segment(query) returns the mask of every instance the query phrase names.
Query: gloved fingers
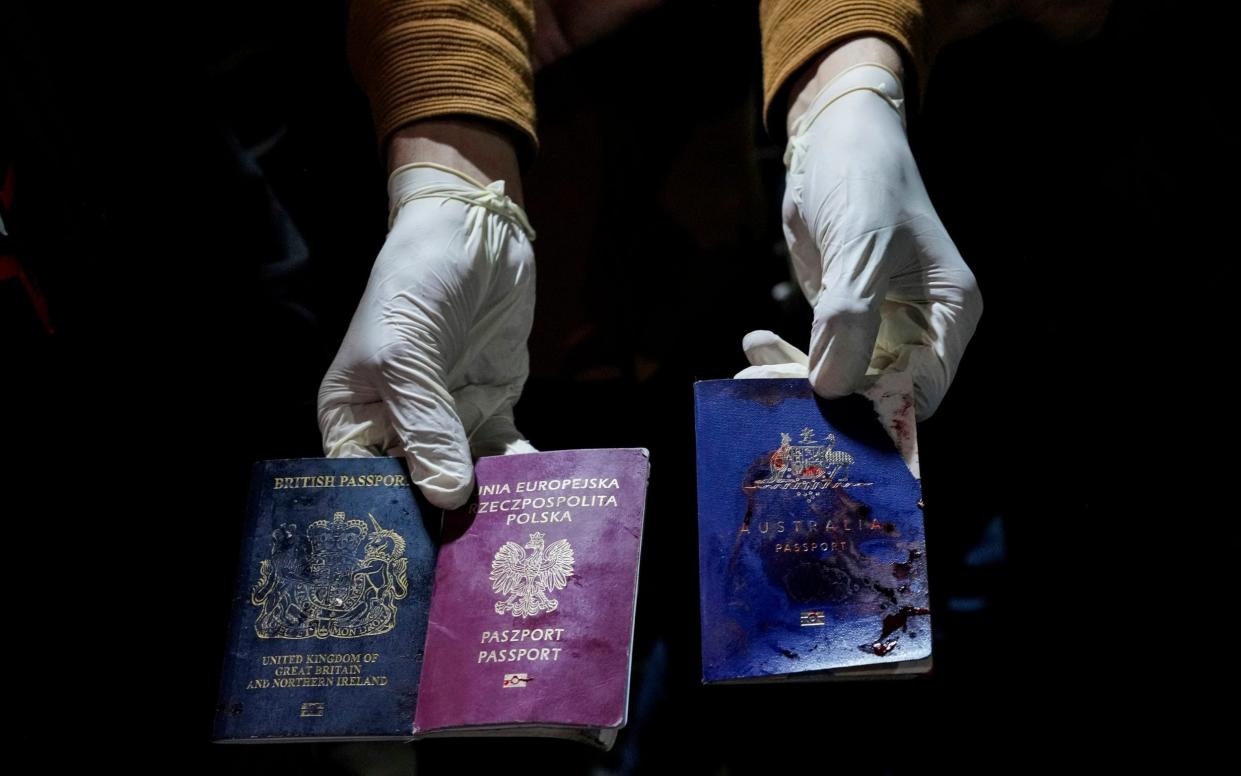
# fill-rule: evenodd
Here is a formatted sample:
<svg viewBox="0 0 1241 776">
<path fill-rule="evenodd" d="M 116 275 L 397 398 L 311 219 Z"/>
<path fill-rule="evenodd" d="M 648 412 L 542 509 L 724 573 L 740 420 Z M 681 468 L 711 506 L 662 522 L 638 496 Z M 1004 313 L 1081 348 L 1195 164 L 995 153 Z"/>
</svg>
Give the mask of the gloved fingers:
<svg viewBox="0 0 1241 776">
<path fill-rule="evenodd" d="M 930 417 L 938 407 L 944 396 L 950 383 L 947 365 L 931 346 L 923 345 L 903 344 L 891 350 L 877 346 L 870 370 L 873 375 L 908 374 L 912 381 L 916 420 L 923 421 Z"/>
<path fill-rule="evenodd" d="M 888 298 L 883 305 L 882 322 L 870 366 L 870 372 L 908 371 L 912 375 L 918 420 L 924 420 L 934 413 L 950 386 L 960 361 L 981 317 L 982 299 L 976 280 L 942 227 L 936 222 L 937 227 L 917 236 L 920 247 L 917 266 L 894 275 L 889 285 Z"/>
<path fill-rule="evenodd" d="M 397 227 L 382 250 L 358 313 L 367 316 L 365 331 L 371 335 L 377 350 L 397 342 L 403 342 L 426 353 L 446 376 L 465 356 L 477 317 L 484 309 L 486 279 L 491 270 L 477 239 L 470 232 L 443 223 L 420 212 L 430 207 L 457 208 L 460 204 L 453 202 L 438 203 L 409 203 L 399 212 Z"/>
<path fill-rule="evenodd" d="M 532 250 L 528 241 L 518 235 L 498 248 L 496 255 L 496 290 L 484 305 L 487 312 L 470 332 L 469 345 L 462 363 L 450 384 L 462 423 L 475 456 L 534 450 L 520 447 L 521 436 L 513 426 L 512 412 L 524 386 L 529 370 L 527 342 L 533 323 L 535 270 Z"/>
<path fill-rule="evenodd" d="M 800 288 L 807 299 L 815 299 L 821 287 L 822 277 L 822 263 L 819 249 L 801 211 L 804 175 L 790 170 L 787 176 L 782 208 L 782 227 L 788 249 L 791 268 Z"/>
<path fill-rule="evenodd" d="M 749 333 L 743 338 L 742 348 L 751 365 L 736 374 L 733 379 L 794 378 L 803 379 L 807 377 L 807 356 L 800 350 L 769 330 L 757 330 Z"/>
<path fill-rule="evenodd" d="M 882 306 L 888 290 L 890 267 L 899 263 L 899 255 L 911 253 L 912 245 L 899 226 L 870 231 L 837 247 L 827 245 L 823 261 L 822 289 L 815 300 L 809 357 L 809 376 L 815 391 L 825 398 L 836 398 L 855 392 L 871 360 L 882 321 Z"/>
<path fill-rule="evenodd" d="M 356 370 L 344 364 L 343 356 L 339 353 L 321 382 L 317 399 L 317 414 L 325 455 L 329 457 L 363 457 L 381 455 L 391 443 L 392 435 L 386 413 L 378 393 L 365 387 L 364 383 L 357 379 Z"/>
<path fill-rule="evenodd" d="M 529 371 L 527 341 L 533 324 L 534 306 L 534 257 L 527 241 L 513 241 L 502 249 L 495 270 L 497 280 L 480 308 L 484 311 L 465 335 L 466 345 L 459 361 L 448 378 L 448 386 L 458 400 L 458 408 L 468 434 L 493 414 L 516 403 Z"/>
<path fill-rule="evenodd" d="M 397 444 L 407 459 L 412 479 L 431 503 L 446 509 L 457 508 L 466 501 L 473 487 L 473 469 L 467 437 L 458 414 L 453 397 L 445 385 L 441 366 L 419 344 L 398 342 L 380 351 L 374 359 L 375 382 L 382 397 Z"/>
<path fill-rule="evenodd" d="M 870 374 L 881 374 L 893 372 L 909 372 L 913 381 L 917 420 L 925 420 L 933 415 L 950 386 L 959 363 L 959 351 L 945 345 L 945 336 L 933 328 L 921 330 L 920 341 L 910 333 L 914 328 L 909 322 L 905 313 L 899 312 L 887 316 L 869 367 Z"/>
<path fill-rule="evenodd" d="M 473 472 L 466 438 L 446 383 L 446 372 L 461 350 L 472 302 L 467 284 L 458 284 L 460 270 L 449 257 L 429 246 L 405 243 L 404 235 L 391 236 L 373 270 L 371 280 L 334 362 L 322 382 L 319 397 L 319 420 L 327 455 L 382 455 L 394 449 L 406 457 L 412 479 L 431 503 L 446 509 L 465 502 L 473 485 Z M 401 266 L 405 262 L 427 271 L 410 273 Z M 392 254 L 403 247 L 405 256 Z"/>
<path fill-rule="evenodd" d="M 809 378 L 816 392 L 826 398 L 838 398 L 852 393 L 867 370 L 875 344 L 880 324 L 879 308 L 868 301 L 822 292 L 815 306 L 809 357 Z"/>
<path fill-rule="evenodd" d="M 519 442 L 525 442 L 513 424 L 513 408 L 520 397 L 528 371 L 528 359 L 524 336 L 516 343 L 517 334 L 528 332 L 528 326 L 523 332 L 509 331 L 493 340 L 491 347 L 485 348 L 469 371 L 469 379 L 490 379 L 498 382 L 475 382 L 458 387 L 452 393 L 472 451 L 475 456 L 505 454 L 515 452 L 531 452 L 534 448 L 523 449 Z"/>
<path fill-rule="evenodd" d="M 329 457 L 364 457 L 380 455 L 394 442 L 394 435 L 391 429 L 386 410 L 382 402 L 359 404 L 338 403 L 320 406 L 319 419 L 325 455 Z"/>
<path fill-rule="evenodd" d="M 769 330 L 756 330 L 747 334 L 743 339 L 742 347 L 747 358 L 752 366 L 798 364 L 805 367 L 809 361 L 806 354 Z"/>
<path fill-rule="evenodd" d="M 506 409 L 488 418 L 470 435 L 469 439 L 472 453 L 477 457 L 495 455 L 504 455 L 533 452 L 538 450 L 516 429 L 511 409 Z"/>
<path fill-rule="evenodd" d="M 751 365 L 736 374 L 734 379 L 789 378 L 806 378 L 808 373 L 806 355 L 771 331 L 765 330 L 757 330 L 747 334 L 743 340 L 743 350 Z"/>
<path fill-rule="evenodd" d="M 975 277 L 941 224 L 937 222 L 938 229 L 917 235 L 924 268 L 920 274 L 926 291 L 928 328 L 933 334 L 932 342 L 935 349 L 948 364 L 947 381 L 950 383 L 969 342 L 977 328 L 983 312 L 983 298 Z M 893 286 L 904 285 L 904 278 L 895 278 Z"/>
</svg>

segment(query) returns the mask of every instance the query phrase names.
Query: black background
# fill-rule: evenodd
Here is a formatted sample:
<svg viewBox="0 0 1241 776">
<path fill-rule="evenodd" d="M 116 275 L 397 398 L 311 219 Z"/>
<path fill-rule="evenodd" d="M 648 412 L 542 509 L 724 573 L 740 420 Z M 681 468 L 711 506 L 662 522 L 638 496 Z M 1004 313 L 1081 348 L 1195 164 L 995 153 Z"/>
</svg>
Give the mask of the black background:
<svg viewBox="0 0 1241 776">
<path fill-rule="evenodd" d="M 810 315 L 799 295 L 777 303 L 770 290 L 787 277 L 779 220 L 782 150 L 761 128 L 757 15 L 750 3 L 675 3 L 539 74 L 540 153 L 524 179 L 540 275 L 530 379 L 517 421 L 538 448 L 644 446 L 653 452 L 630 724 L 610 755 L 559 742 L 445 741 L 418 745 L 418 767 L 430 773 L 472 766 L 605 772 L 671 766 L 727 774 L 807 767 L 868 772 L 922 771 L 932 761 L 970 769 L 1006 768 L 1097 740 L 1099 726 L 1144 693 L 1126 661 L 1136 653 L 1186 660 L 1149 625 L 1180 614 L 1150 602 L 1184 579 L 1168 565 L 1181 520 L 1208 520 L 1182 433 L 1221 433 L 1232 412 L 1212 369 L 1229 360 L 1225 197 L 1208 195 L 1233 166 L 1219 32 L 1162 4 L 1120 4 L 1096 39 L 1066 48 L 1014 23 L 944 50 L 910 131 L 933 202 L 982 286 L 987 312 L 938 415 L 920 427 L 936 646 L 934 676 L 913 683 L 704 689 L 699 683 L 691 381 L 728 376 L 744 366 L 739 339 L 752 328 L 771 328 L 804 348 Z M 201 766 L 210 772 L 340 773 L 373 751 L 327 745 L 228 747 L 208 744 L 250 462 L 320 454 L 314 397 L 385 235 L 386 200 L 366 104 L 344 62 L 344 9 L 279 2 L 144 11 L 19 4 L 0 11 L 0 156 L 19 176 L 8 244 L 42 286 L 56 331 L 44 332 L 14 282 L 1 282 L 5 512 L 17 574 L 7 635 L 30 744 L 46 734 L 42 757 L 162 770 Z M 384 747 L 378 754 L 405 763 L 412 750 Z"/>
</svg>

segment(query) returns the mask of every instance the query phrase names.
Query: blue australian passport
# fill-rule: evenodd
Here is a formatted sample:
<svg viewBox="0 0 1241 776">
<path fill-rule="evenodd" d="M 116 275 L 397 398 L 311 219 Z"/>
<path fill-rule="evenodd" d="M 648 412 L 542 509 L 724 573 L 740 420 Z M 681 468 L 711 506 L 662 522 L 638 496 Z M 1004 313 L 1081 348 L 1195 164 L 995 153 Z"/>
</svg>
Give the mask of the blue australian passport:
<svg viewBox="0 0 1241 776">
<path fill-rule="evenodd" d="M 436 554 L 402 460 L 394 458 L 267 460 L 254 465 L 247 519 L 213 738 L 221 743 L 317 739 L 330 740 L 407 739 L 411 738 Z"/>
<path fill-rule="evenodd" d="M 914 422 L 909 396 L 851 397 L 828 402 L 816 397 L 806 379 L 707 380 L 695 384 L 703 682 L 725 682 L 855 678 L 912 674 L 930 670 L 931 636 L 920 484 L 906 463 L 913 446 Z M 896 408 L 881 421 L 874 407 Z"/>
</svg>

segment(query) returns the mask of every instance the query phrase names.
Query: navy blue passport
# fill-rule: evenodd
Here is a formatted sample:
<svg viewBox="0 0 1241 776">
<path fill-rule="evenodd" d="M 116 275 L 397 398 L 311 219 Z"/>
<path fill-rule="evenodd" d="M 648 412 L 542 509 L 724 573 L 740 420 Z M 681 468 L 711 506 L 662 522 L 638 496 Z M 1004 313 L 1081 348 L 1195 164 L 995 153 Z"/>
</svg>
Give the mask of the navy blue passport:
<svg viewBox="0 0 1241 776">
<path fill-rule="evenodd" d="M 327 740 L 411 739 L 436 553 L 402 460 L 394 458 L 267 460 L 254 465 L 249 505 L 214 734 L 220 743 L 316 739 Z"/>
<path fill-rule="evenodd" d="M 816 397 L 806 379 L 710 380 L 695 384 L 703 681 L 707 683 L 854 678 L 916 674 L 930 669 L 931 634 L 920 485 L 893 440 L 899 438 L 908 452 L 914 449 L 912 405 L 906 394 L 896 397 L 896 411 L 882 421 L 868 397 L 855 396 L 828 402 Z M 892 408 L 893 395 L 878 403 Z"/>
</svg>

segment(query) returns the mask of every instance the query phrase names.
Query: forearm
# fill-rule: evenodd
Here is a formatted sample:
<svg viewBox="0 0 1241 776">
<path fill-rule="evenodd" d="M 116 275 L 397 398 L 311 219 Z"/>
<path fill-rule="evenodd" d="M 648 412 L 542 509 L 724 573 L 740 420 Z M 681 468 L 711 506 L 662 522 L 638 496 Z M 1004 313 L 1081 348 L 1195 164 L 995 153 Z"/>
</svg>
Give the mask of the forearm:
<svg viewBox="0 0 1241 776">
<path fill-rule="evenodd" d="M 519 163 L 516 150 L 509 134 L 488 122 L 465 119 L 431 119 L 410 124 L 393 133 L 388 149 L 388 165 L 389 173 L 404 165 L 418 162 L 439 164 L 459 171 L 485 184 L 504 179 L 506 194 L 519 205 L 523 205 Z"/>
<path fill-rule="evenodd" d="M 948 0 L 762 0 L 760 8 L 764 78 L 764 109 L 767 126 L 774 130 L 784 121 L 792 99 L 790 88 L 794 83 L 817 71 L 822 59 L 851 42 L 869 38 L 887 42 L 907 60 L 902 64 L 912 68 L 911 76 L 918 81 L 924 80 L 938 42 L 935 10 Z"/>
<path fill-rule="evenodd" d="M 857 64 L 870 63 L 882 65 L 893 71 L 899 79 L 903 79 L 904 67 L 899 50 L 888 40 L 877 37 L 864 37 L 854 39 L 833 47 L 819 55 L 790 85 L 788 102 L 789 106 L 786 121 L 786 129 L 791 133 L 792 123 L 809 108 L 816 95 L 841 72 Z"/>
</svg>

